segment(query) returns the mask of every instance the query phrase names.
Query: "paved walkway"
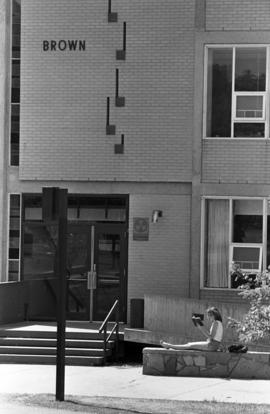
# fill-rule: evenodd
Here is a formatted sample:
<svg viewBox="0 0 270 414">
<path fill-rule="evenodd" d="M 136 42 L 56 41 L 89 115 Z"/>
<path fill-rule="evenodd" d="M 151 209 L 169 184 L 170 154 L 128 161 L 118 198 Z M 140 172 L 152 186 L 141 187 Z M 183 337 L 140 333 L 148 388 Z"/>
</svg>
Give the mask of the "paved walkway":
<svg viewBox="0 0 270 414">
<path fill-rule="evenodd" d="M 81 367 L 67 366 L 65 373 L 65 395 L 79 396 L 92 398 L 102 396 L 135 399 L 166 399 L 178 401 L 213 401 L 270 404 L 270 395 L 269 391 L 270 381 L 266 380 L 233 380 L 213 378 L 162 377 L 142 375 L 142 367 L 138 365 L 121 365 L 117 366 L 97 367 Z M 55 366 L 39 365 L 22 365 L 2 364 L 0 368 L 0 394 L 4 395 L 11 394 L 55 394 L 56 371 Z"/>
</svg>

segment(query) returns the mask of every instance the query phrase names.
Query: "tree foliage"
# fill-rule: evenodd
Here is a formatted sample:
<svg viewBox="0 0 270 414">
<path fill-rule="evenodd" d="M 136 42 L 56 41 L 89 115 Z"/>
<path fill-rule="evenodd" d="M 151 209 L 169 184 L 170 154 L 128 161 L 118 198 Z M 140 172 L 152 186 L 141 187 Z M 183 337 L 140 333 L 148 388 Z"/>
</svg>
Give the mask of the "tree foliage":
<svg viewBox="0 0 270 414">
<path fill-rule="evenodd" d="M 248 300 L 250 303 L 250 308 L 241 321 L 238 321 L 232 318 L 228 318 L 229 320 L 228 325 L 234 329 L 238 332 L 239 341 L 245 343 L 256 343 L 261 339 L 270 336 L 270 286 L 266 285 L 252 289 L 243 289 L 239 294 L 242 298 Z"/>
</svg>

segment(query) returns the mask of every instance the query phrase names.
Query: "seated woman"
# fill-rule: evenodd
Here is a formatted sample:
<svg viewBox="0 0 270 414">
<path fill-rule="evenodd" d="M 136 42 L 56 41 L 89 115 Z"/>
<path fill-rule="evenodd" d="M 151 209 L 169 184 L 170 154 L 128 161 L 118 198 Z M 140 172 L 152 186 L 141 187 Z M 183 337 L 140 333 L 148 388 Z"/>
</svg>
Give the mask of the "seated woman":
<svg viewBox="0 0 270 414">
<path fill-rule="evenodd" d="M 223 336 L 223 331 L 222 318 L 220 313 L 218 309 L 214 307 L 210 307 L 207 311 L 207 316 L 211 323 L 211 326 L 209 331 L 202 325 L 196 323 L 196 326 L 202 333 L 207 339 L 206 341 L 196 342 L 191 342 L 184 344 L 173 344 L 165 342 L 161 340 L 160 343 L 162 347 L 169 349 L 181 350 L 184 349 L 202 350 L 215 351 L 223 349 L 221 343 Z"/>
</svg>

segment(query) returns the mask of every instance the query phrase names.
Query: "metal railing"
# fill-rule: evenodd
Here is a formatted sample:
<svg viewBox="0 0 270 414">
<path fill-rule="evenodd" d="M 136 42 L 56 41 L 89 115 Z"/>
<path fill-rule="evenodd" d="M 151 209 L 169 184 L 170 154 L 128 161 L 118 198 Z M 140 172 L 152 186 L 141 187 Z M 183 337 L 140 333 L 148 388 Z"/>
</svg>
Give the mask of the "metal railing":
<svg viewBox="0 0 270 414">
<path fill-rule="evenodd" d="M 115 353 L 116 357 L 118 356 L 119 340 L 119 300 L 116 300 L 107 315 L 99 329 L 99 331 L 100 335 L 103 331 L 103 349 L 104 363 L 106 363 L 107 357 L 107 346 L 114 332 L 115 332 Z M 114 311 L 116 312 L 116 320 L 109 334 L 107 336 L 107 333 L 108 323 L 111 316 Z"/>
</svg>

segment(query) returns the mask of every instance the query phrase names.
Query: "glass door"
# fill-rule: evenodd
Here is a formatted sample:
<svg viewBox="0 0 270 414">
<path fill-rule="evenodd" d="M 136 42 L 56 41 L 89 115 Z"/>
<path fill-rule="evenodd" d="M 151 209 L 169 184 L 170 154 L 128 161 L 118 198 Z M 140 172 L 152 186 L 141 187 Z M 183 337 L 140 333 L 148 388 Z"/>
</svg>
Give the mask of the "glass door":
<svg viewBox="0 0 270 414">
<path fill-rule="evenodd" d="M 126 276 L 126 255 L 127 251 L 126 244 L 126 236 L 125 225 L 119 224 L 108 224 L 98 223 L 95 227 L 95 252 L 94 256 L 96 275 L 96 288 L 93 297 L 93 316 L 94 320 L 100 321 L 104 319 L 117 298 L 119 300 L 120 320 L 124 321 L 126 317 L 126 293 L 127 289 Z M 111 318 L 115 320 L 115 315 Z"/>
<path fill-rule="evenodd" d="M 86 224 L 68 224 L 67 251 L 67 319 L 80 320 L 89 320 L 90 316 L 90 310 L 89 291 L 87 288 L 88 276 L 91 266 L 91 227 Z"/>
<path fill-rule="evenodd" d="M 119 300 L 120 320 L 125 322 L 126 316 L 127 287 L 126 278 L 126 258 L 127 254 L 126 237 L 126 230 L 125 225 L 121 224 L 101 223 L 83 224 L 85 223 L 68 224 L 67 259 L 67 318 L 75 320 L 103 321 L 117 298 Z M 116 315 L 112 315 L 113 320 Z"/>
</svg>

